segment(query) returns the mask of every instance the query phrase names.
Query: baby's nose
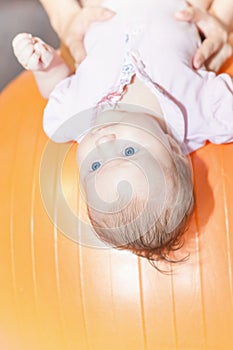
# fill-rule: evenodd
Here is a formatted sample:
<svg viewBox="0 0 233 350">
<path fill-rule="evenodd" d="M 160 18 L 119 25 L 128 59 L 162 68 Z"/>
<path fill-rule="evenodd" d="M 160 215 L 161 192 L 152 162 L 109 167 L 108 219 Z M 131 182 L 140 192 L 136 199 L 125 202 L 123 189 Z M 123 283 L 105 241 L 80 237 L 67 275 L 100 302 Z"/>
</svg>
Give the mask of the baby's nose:
<svg viewBox="0 0 233 350">
<path fill-rule="evenodd" d="M 96 140 L 96 146 L 98 146 L 106 142 L 113 141 L 116 139 L 116 135 L 114 134 L 107 134 L 105 135 L 104 135 L 100 137 Z"/>
</svg>

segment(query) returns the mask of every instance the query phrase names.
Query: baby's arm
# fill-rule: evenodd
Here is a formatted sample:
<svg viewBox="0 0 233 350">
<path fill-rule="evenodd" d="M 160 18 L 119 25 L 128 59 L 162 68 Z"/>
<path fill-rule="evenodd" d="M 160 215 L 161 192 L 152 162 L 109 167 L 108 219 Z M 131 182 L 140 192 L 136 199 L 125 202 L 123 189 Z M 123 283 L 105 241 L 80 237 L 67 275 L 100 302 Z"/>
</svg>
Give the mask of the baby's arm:
<svg viewBox="0 0 233 350">
<path fill-rule="evenodd" d="M 50 94 L 54 88 L 60 81 L 69 76 L 71 72 L 68 66 L 57 51 L 48 45 L 39 38 L 34 37 L 30 34 L 22 33 L 17 35 L 14 39 L 12 44 L 14 52 L 18 60 L 24 68 L 33 72 L 36 81 L 41 94 L 44 98 L 48 98 Z"/>
</svg>

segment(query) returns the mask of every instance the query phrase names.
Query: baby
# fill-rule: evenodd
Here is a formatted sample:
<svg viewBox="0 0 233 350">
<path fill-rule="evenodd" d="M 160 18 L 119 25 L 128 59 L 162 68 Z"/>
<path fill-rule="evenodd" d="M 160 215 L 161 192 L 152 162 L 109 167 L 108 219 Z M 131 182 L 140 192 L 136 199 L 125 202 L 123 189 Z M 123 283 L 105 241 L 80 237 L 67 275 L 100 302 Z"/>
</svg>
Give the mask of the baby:
<svg viewBox="0 0 233 350">
<path fill-rule="evenodd" d="M 67 142 L 73 140 L 78 142 L 77 158 L 79 166 L 81 183 L 85 193 L 89 218 L 99 238 L 110 245 L 119 249 L 128 249 L 140 256 L 146 257 L 149 261 L 164 260 L 176 263 L 174 253 L 182 244 L 182 238 L 193 210 L 192 173 L 187 154 L 203 146 L 207 140 L 216 143 L 233 142 L 233 84 L 231 78 L 225 74 L 217 76 L 212 72 L 206 71 L 205 67 L 195 70 L 192 65 L 192 58 L 201 42 L 197 29 L 193 24 L 175 21 L 174 13 L 186 6 L 183 0 L 126 0 L 106 0 L 103 5 L 117 13 L 110 20 L 92 25 L 85 37 L 85 47 L 88 55 L 72 76 L 67 65 L 56 51 L 41 40 L 28 34 L 19 34 L 13 41 L 14 51 L 19 61 L 25 68 L 33 71 L 42 95 L 49 98 L 44 114 L 44 129 L 48 136 L 56 142 Z"/>
</svg>

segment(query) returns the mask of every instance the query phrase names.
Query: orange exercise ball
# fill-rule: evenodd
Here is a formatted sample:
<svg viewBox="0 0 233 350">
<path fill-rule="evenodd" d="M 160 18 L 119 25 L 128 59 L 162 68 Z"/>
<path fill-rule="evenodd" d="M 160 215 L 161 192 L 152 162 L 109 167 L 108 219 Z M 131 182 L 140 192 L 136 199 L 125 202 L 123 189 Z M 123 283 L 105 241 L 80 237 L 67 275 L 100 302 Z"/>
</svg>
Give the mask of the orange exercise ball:
<svg viewBox="0 0 233 350">
<path fill-rule="evenodd" d="M 233 350 L 233 160 L 233 144 L 217 146 L 209 144 L 192 155 L 196 201 L 196 207 L 189 230 L 186 235 L 186 243 L 181 253 L 190 255 L 187 262 L 173 266 L 171 275 L 165 275 L 158 272 L 144 259 L 127 252 L 104 248 L 100 246 L 95 248 L 89 244 L 76 244 L 76 238 L 68 237 L 57 224 L 57 176 L 61 177 L 61 183 L 68 205 L 74 213 L 82 211 L 82 200 L 78 194 L 78 175 L 74 159 L 76 148 L 72 145 L 53 145 L 53 156 L 62 163 L 62 172 L 50 169 L 49 162 L 44 162 L 48 140 L 42 129 L 42 114 L 46 101 L 41 98 L 31 73 L 26 72 L 21 75 L 4 90 L 0 98 L 1 118 L 0 130 L 1 188 L 0 235 L 0 350 L 107 350 L 191 350 L 208 349 Z M 233 59 L 223 69 L 233 73 Z M 84 213 L 81 221 L 88 224 Z M 82 227 L 78 233 L 82 235 Z"/>
</svg>

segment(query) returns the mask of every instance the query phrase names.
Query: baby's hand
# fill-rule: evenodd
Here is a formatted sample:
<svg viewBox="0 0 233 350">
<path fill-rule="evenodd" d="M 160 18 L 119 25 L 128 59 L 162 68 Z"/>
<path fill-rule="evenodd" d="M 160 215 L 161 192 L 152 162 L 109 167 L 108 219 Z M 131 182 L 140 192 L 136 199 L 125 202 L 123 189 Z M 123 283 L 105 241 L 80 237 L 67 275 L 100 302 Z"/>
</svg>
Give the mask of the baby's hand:
<svg viewBox="0 0 233 350">
<path fill-rule="evenodd" d="M 193 64 L 194 68 L 198 69 L 205 63 L 206 67 L 210 70 L 217 72 L 223 63 L 231 56 L 232 52 L 232 47 L 229 42 L 229 35 L 226 29 L 222 23 L 213 15 L 199 8 L 188 5 L 187 8 L 175 14 L 176 19 L 189 22 L 195 23 L 200 32 L 206 37 L 198 49 L 193 59 Z"/>
<path fill-rule="evenodd" d="M 17 58 L 19 62 L 25 69 L 34 71 L 39 70 L 45 70 L 50 64 L 54 57 L 53 50 L 39 38 L 34 37 L 30 34 L 24 33 L 19 33 L 13 40 L 12 44 L 14 53 Z"/>
<path fill-rule="evenodd" d="M 75 61 L 76 65 L 80 64 L 85 57 L 86 53 L 83 41 L 86 33 L 91 24 L 95 22 L 102 21 L 106 21 L 112 18 L 116 13 L 112 11 L 101 7 L 86 7 L 79 11 L 73 16 L 64 29 L 62 29 L 62 32 L 58 33 L 62 40 L 68 48 Z"/>
</svg>

